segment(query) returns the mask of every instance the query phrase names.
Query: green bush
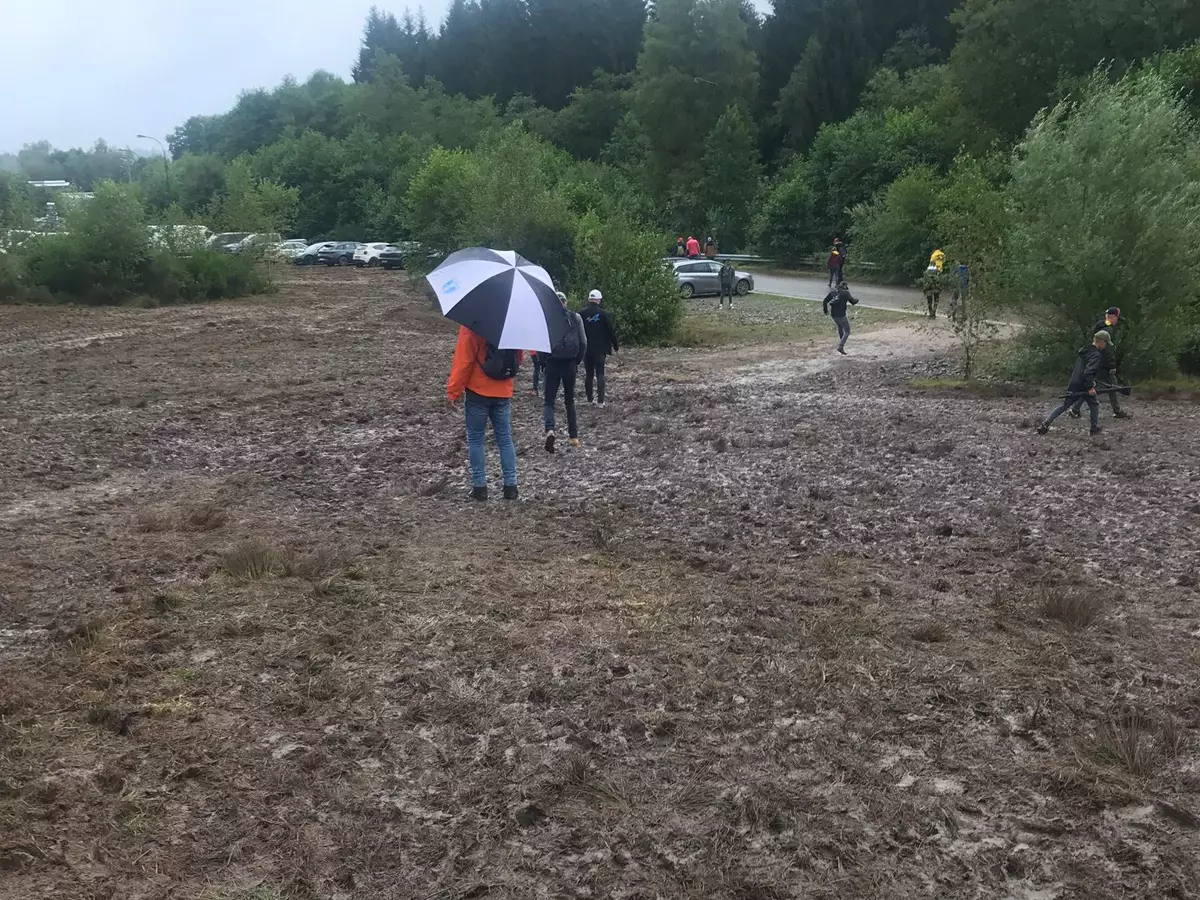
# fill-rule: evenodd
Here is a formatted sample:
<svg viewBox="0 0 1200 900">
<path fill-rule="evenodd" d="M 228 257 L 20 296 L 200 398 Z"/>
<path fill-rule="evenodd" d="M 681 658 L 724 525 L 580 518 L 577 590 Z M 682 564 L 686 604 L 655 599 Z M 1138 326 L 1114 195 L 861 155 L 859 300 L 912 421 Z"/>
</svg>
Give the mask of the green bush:
<svg viewBox="0 0 1200 900">
<path fill-rule="evenodd" d="M 1004 243 L 1003 274 L 1006 288 L 1028 308 L 1036 326 L 1027 330 L 1026 340 L 1056 369 L 1066 369 L 1072 353 L 1089 337 L 1090 328 L 1108 306 L 1120 306 L 1125 324 L 1116 341 L 1119 369 L 1133 377 L 1167 374 L 1176 369 L 1185 340 L 1200 329 L 1200 231 L 1195 226 L 1195 212 L 1200 206 L 1200 131 L 1179 97 L 1157 73 L 1151 72 L 1112 83 L 1098 73 L 1077 103 L 1062 104 L 1033 123 L 1015 158 L 1009 195 L 1015 216 Z"/>
<path fill-rule="evenodd" d="M 580 221 L 575 242 L 575 265 L 570 282 L 572 293 L 583 298 L 594 288 L 603 292 L 605 308 L 613 315 L 620 340 L 631 343 L 662 343 L 673 335 L 683 316 L 683 302 L 673 276 L 663 266 L 661 260 L 662 237 L 612 220 L 604 222 L 595 213 L 589 213 Z"/>
<path fill-rule="evenodd" d="M 93 200 L 83 204 L 67 218 L 67 232 L 45 235 L 28 241 L 22 249 L 0 256 L 0 298 L 9 301 L 39 302 L 50 298 L 100 305 L 116 304 L 147 299 L 164 303 L 244 296 L 266 290 L 269 285 L 260 266 L 251 254 L 222 254 L 200 249 L 184 255 L 152 246 L 139 199 L 126 187 L 102 182 Z"/>
<path fill-rule="evenodd" d="M 871 202 L 859 204 L 852 209 L 853 228 L 856 254 L 876 264 L 883 276 L 897 281 L 910 282 L 926 269 L 931 252 L 939 245 L 935 219 L 940 195 L 940 178 L 932 168 L 919 167 L 910 170 L 894 181 Z"/>
</svg>

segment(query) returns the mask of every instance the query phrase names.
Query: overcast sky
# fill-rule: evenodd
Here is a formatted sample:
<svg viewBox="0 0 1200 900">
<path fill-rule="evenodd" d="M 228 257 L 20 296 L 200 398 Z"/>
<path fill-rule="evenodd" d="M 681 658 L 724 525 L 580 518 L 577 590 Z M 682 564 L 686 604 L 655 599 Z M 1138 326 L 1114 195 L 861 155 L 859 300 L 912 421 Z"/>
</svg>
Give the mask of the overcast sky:
<svg viewBox="0 0 1200 900">
<path fill-rule="evenodd" d="M 0 0 L 0 83 L 7 87 L 0 113 L 0 152 L 14 152 L 26 143 L 44 139 L 58 147 L 89 146 L 100 136 L 114 145 L 152 151 L 154 144 L 136 139 L 138 133 L 163 137 L 191 115 L 219 113 L 231 108 L 241 90 L 275 86 L 289 73 L 301 80 L 320 68 L 347 77 L 356 57 L 367 13 L 372 5 L 401 14 L 406 7 L 423 8 L 431 24 L 440 23 L 450 0 L 242 0 L 230 3 L 189 0 Z M 761 10 L 769 8 L 767 0 L 756 1 Z"/>
</svg>

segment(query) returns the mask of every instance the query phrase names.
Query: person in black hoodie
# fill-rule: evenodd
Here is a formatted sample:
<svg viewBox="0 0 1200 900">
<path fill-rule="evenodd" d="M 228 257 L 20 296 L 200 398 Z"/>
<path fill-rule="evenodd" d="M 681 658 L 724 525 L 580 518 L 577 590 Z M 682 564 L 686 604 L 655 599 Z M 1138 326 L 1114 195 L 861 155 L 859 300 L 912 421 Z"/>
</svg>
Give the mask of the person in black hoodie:
<svg viewBox="0 0 1200 900">
<path fill-rule="evenodd" d="M 1106 331 L 1114 338 L 1108 345 L 1102 357 L 1100 375 L 1108 375 L 1108 384 L 1113 385 L 1119 384 L 1117 372 L 1116 349 L 1116 340 L 1119 326 L 1123 327 L 1120 308 L 1111 307 L 1106 310 L 1104 317 L 1092 326 L 1093 332 Z M 1131 414 L 1121 408 L 1117 392 L 1108 394 L 1114 418 L 1131 418 Z M 1082 400 L 1078 400 L 1071 409 L 1070 414 L 1073 418 L 1079 418 Z"/>
<path fill-rule="evenodd" d="M 1101 330 L 1096 333 L 1092 344 L 1080 349 L 1077 354 L 1065 397 L 1059 405 L 1036 428 L 1037 434 L 1044 435 L 1049 432 L 1049 427 L 1057 418 L 1070 409 L 1077 399 L 1081 398 L 1088 404 L 1090 413 L 1091 434 L 1096 435 L 1102 431 L 1099 421 L 1099 402 L 1097 398 L 1096 378 L 1106 358 L 1107 348 L 1112 339 L 1109 331 Z"/>
<path fill-rule="evenodd" d="M 848 284 L 842 280 L 836 288 L 828 293 L 823 302 L 823 313 L 831 316 L 837 327 L 839 338 L 837 351 L 846 356 L 845 345 L 851 332 L 850 326 L 847 316 L 847 304 L 857 305 L 858 300 L 851 295 Z"/>
<path fill-rule="evenodd" d="M 605 405 L 606 384 L 605 377 L 606 356 L 619 351 L 618 340 L 609 314 L 601 308 L 603 297 L 599 290 L 592 290 L 581 313 L 585 329 L 587 350 L 584 358 L 585 370 L 585 391 L 588 404 L 597 402 L 602 409 Z"/>
</svg>

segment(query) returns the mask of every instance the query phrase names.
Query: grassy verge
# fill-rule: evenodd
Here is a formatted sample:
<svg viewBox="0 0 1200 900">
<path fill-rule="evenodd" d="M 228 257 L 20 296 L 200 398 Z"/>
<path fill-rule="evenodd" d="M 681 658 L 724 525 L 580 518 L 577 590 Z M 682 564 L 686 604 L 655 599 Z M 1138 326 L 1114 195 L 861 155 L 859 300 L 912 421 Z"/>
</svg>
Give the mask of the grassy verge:
<svg viewBox="0 0 1200 900">
<path fill-rule="evenodd" d="M 680 326 L 671 345 L 689 348 L 710 348 L 742 344 L 800 340 L 827 334 L 833 328 L 830 319 L 822 313 L 820 303 L 804 299 L 757 293 L 740 301 L 734 310 L 717 310 L 713 297 L 690 301 L 693 305 Z M 911 321 L 912 315 L 890 311 L 857 307 L 851 314 L 851 322 L 858 329 Z"/>
</svg>

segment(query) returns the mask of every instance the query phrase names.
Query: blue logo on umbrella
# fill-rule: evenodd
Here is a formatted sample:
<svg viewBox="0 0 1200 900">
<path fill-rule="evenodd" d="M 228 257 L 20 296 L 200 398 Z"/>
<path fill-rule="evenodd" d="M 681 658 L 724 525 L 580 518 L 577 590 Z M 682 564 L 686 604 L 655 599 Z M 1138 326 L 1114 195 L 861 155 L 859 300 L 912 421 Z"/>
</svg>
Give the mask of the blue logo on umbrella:
<svg viewBox="0 0 1200 900">
<path fill-rule="evenodd" d="M 459 287 L 455 279 L 450 279 L 443 284 L 441 289 L 443 294 L 446 295 L 452 294 L 458 291 Z"/>
</svg>

